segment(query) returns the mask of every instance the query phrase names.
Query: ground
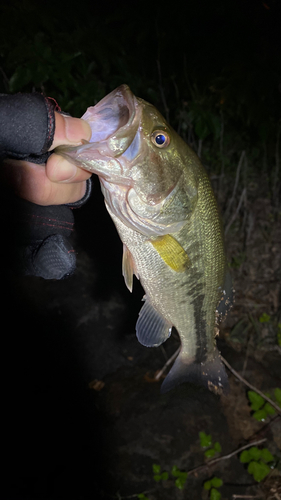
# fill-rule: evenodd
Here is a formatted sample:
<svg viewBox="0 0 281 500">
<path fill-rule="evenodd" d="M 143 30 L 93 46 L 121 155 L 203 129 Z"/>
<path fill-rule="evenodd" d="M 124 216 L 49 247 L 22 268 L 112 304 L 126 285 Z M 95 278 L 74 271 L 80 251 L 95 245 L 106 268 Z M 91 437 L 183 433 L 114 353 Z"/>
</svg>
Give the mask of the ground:
<svg viewBox="0 0 281 500">
<path fill-rule="evenodd" d="M 19 277 L 5 270 L 2 304 L 3 328 L 3 363 L 5 367 L 2 398 L 5 475 L 7 482 L 6 499 L 112 499 L 135 498 L 143 492 L 150 500 L 182 499 L 195 500 L 208 497 L 202 483 L 214 475 L 223 479 L 222 500 L 239 498 L 232 495 L 257 495 L 261 490 L 236 455 L 220 461 L 216 465 L 190 474 L 184 490 L 176 489 L 172 475 L 165 483 L 153 480 L 152 464 L 160 464 L 162 470 L 170 471 L 173 465 L 186 472 L 204 463 L 204 450 L 200 447 L 199 432 L 204 431 L 221 444 L 223 457 L 251 441 L 267 438 L 264 444 L 280 460 L 281 437 L 280 416 L 258 423 L 252 416 L 247 397 L 247 387 L 229 372 L 230 392 L 227 397 L 218 397 L 204 389 L 185 384 L 165 395 L 160 394 L 160 382 L 153 381 L 154 375 L 178 347 L 179 341 L 176 333 L 161 347 L 149 350 L 138 343 L 134 331 L 143 293 L 136 280 L 132 296 L 126 288 L 121 273 L 121 257 L 122 247 L 112 223 L 105 211 L 96 179 L 94 193 L 90 202 L 76 213 L 76 232 L 73 243 L 77 253 L 77 269 L 73 276 L 60 282 L 32 277 Z M 269 199 L 254 192 L 249 197 L 247 214 L 236 218 L 227 234 L 227 250 L 236 292 L 235 305 L 222 326 L 218 344 L 224 358 L 253 385 L 265 392 L 281 386 L 280 349 L 277 345 L 277 314 L 280 307 L 280 257 L 281 221 L 275 221 Z M 280 499 L 280 472 L 274 471 L 262 487 L 266 498 Z M 264 312 L 271 318 L 264 322 L 258 321 Z"/>
</svg>

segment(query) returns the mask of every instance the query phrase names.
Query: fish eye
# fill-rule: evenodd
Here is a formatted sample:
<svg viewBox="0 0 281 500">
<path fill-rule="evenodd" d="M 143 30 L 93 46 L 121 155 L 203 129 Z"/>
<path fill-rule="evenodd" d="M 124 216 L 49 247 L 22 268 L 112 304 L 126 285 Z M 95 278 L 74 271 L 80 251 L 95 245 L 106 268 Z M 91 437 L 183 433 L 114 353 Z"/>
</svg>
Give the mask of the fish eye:
<svg viewBox="0 0 281 500">
<path fill-rule="evenodd" d="M 155 130 L 151 135 L 151 140 L 153 144 L 159 148 L 163 148 L 167 147 L 170 143 L 170 136 L 165 131 L 161 130 Z"/>
</svg>

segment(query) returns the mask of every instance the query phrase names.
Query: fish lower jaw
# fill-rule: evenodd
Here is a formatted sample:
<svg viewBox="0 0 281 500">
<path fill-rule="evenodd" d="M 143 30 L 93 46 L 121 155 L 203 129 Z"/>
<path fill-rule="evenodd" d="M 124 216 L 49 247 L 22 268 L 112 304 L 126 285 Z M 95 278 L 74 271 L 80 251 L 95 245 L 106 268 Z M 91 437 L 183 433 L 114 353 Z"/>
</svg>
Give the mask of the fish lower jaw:
<svg viewBox="0 0 281 500">
<path fill-rule="evenodd" d="M 126 189 L 130 189 L 132 186 L 132 179 L 116 174 L 112 174 L 112 173 L 108 174 L 104 173 L 106 174 L 99 175 L 100 183 L 101 181 L 102 186 L 106 189 L 111 193 L 114 189 L 118 189 L 118 187 L 123 188 L 121 187 L 126 187 Z"/>
</svg>

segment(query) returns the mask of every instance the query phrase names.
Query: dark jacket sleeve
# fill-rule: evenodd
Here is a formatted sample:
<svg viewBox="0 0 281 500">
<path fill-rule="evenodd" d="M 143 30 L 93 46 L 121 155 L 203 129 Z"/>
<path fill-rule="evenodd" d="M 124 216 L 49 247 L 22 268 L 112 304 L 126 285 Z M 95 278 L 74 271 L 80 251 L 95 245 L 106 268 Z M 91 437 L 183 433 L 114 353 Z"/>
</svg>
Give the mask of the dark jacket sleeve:
<svg viewBox="0 0 281 500">
<path fill-rule="evenodd" d="M 7 157 L 11 158 L 22 159 L 38 163 L 44 163 L 50 154 L 48 150 L 52 144 L 55 130 L 55 110 L 60 111 L 60 109 L 54 100 L 44 97 L 41 93 L 21 93 L 10 95 L 0 94 L 0 160 Z"/>
<path fill-rule="evenodd" d="M 39 276 L 45 279 L 63 279 L 75 272 L 76 256 L 70 240 L 73 231 L 74 221 L 72 208 L 80 208 L 88 199 L 91 192 L 91 183 L 89 178 L 85 196 L 78 202 L 66 205 L 46 206 L 35 205 L 14 195 L 0 184 L 0 197 L 1 201 L 0 220 L 1 231 L 5 236 L 5 244 L 0 249 L 0 261 L 19 274 Z M 55 111 L 61 111 L 55 101 L 38 93 L 29 94 L 0 95 L 0 161 L 6 158 L 12 158 L 25 160 L 40 164 L 45 163 L 51 153 L 47 151 L 52 144 L 55 130 Z"/>
</svg>

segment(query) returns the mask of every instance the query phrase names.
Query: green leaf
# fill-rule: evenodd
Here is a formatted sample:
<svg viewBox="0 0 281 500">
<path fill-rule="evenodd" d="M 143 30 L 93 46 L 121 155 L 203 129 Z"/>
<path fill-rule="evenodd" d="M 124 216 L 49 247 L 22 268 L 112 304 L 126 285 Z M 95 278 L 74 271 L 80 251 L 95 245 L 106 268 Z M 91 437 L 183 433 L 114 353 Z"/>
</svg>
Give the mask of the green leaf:
<svg viewBox="0 0 281 500">
<path fill-rule="evenodd" d="M 211 435 L 208 435 L 204 432 L 199 432 L 200 442 L 201 447 L 205 448 L 211 446 L 212 442 L 212 438 Z"/>
<path fill-rule="evenodd" d="M 171 474 L 175 477 L 178 477 L 179 476 L 181 472 L 178 467 L 174 465 L 171 470 Z"/>
<path fill-rule="evenodd" d="M 274 391 L 274 395 L 276 400 L 280 407 L 281 405 L 281 390 L 280 388 L 276 388 Z"/>
<path fill-rule="evenodd" d="M 157 474 L 158 475 L 154 475 L 153 478 L 156 482 L 158 482 L 162 479 L 161 475 Z"/>
<path fill-rule="evenodd" d="M 216 452 L 214 448 L 210 448 L 212 449 L 206 450 L 204 454 L 206 458 L 210 458 L 214 456 Z"/>
<path fill-rule="evenodd" d="M 255 446 L 249 449 L 249 455 L 251 459 L 257 461 L 261 456 L 261 450 L 259 449 Z"/>
<path fill-rule="evenodd" d="M 212 487 L 210 494 L 210 500 L 220 500 L 221 496 L 221 494 L 217 489 L 213 488 Z"/>
<path fill-rule="evenodd" d="M 262 323 L 268 323 L 270 320 L 270 316 L 268 314 L 264 313 L 259 317 L 259 322 Z"/>
<path fill-rule="evenodd" d="M 264 421 L 267 417 L 267 413 L 265 409 L 260 409 L 256 411 L 253 413 L 253 417 L 257 420 L 260 421 Z"/>
<path fill-rule="evenodd" d="M 155 474 L 159 474 L 161 471 L 161 466 L 157 464 L 153 464 L 152 467 L 153 471 Z"/>
<path fill-rule="evenodd" d="M 261 458 L 266 462 L 273 462 L 274 460 L 274 458 L 270 451 L 266 448 L 265 448 L 261 450 Z"/>
<path fill-rule="evenodd" d="M 256 466 L 257 462 L 251 461 L 249 464 L 247 469 L 250 474 L 254 474 L 255 469 L 256 471 Z"/>
<path fill-rule="evenodd" d="M 253 475 L 254 479 L 258 482 L 262 481 L 268 474 L 270 470 L 269 466 L 263 462 L 261 462 L 251 461 L 248 467 L 248 472 Z"/>
<path fill-rule="evenodd" d="M 219 453 L 221 452 L 221 446 L 219 442 L 215 442 L 214 445 L 214 450 Z"/>
<path fill-rule="evenodd" d="M 266 413 L 270 415 L 274 415 L 276 412 L 273 406 L 271 405 L 267 402 L 266 403 L 263 408 L 264 411 L 266 411 Z"/>
<path fill-rule="evenodd" d="M 243 450 L 240 456 L 240 462 L 242 463 L 246 463 L 250 462 L 251 458 L 249 454 L 248 450 L 244 450 L 244 452 Z"/>
<path fill-rule="evenodd" d="M 168 479 L 169 475 L 169 473 L 167 472 L 163 472 L 161 476 L 161 479 L 164 481 Z"/>
<path fill-rule="evenodd" d="M 215 476 L 211 479 L 211 483 L 213 487 L 217 488 L 221 487 L 223 483 L 222 479 Z"/>
<path fill-rule="evenodd" d="M 148 496 L 147 498 L 142 492 L 141 494 L 139 494 L 137 498 L 140 500 L 149 500 Z"/>
<path fill-rule="evenodd" d="M 185 485 L 187 479 L 188 473 L 186 472 L 181 472 L 180 476 L 176 479 L 175 484 L 175 486 L 179 489 L 183 489 Z"/>
<path fill-rule="evenodd" d="M 210 480 L 208 480 L 204 482 L 203 486 L 205 490 L 210 490 L 212 486 L 212 484 Z"/>
<path fill-rule="evenodd" d="M 251 403 L 251 407 L 253 410 L 257 410 L 261 408 L 265 402 L 264 398 L 254 391 L 248 391 L 248 397 Z"/>
</svg>

